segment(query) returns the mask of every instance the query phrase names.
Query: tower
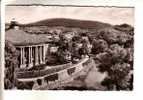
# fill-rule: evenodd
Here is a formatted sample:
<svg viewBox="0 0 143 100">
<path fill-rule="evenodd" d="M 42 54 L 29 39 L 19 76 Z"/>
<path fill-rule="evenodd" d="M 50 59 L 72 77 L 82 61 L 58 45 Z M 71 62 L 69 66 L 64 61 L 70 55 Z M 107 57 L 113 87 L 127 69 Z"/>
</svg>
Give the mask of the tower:
<svg viewBox="0 0 143 100">
<path fill-rule="evenodd" d="M 14 18 L 13 17 L 10 23 L 9 29 L 14 29 L 18 30 L 19 28 L 18 22 L 14 20 L 16 19 Z"/>
</svg>

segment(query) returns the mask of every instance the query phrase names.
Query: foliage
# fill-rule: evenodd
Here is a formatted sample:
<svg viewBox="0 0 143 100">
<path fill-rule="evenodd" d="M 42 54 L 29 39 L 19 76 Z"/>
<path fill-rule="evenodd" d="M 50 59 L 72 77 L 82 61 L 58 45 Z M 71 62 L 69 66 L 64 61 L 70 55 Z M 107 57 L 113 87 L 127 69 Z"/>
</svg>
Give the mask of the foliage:
<svg viewBox="0 0 143 100">
<path fill-rule="evenodd" d="M 110 70 L 108 70 L 109 77 L 105 79 L 102 83 L 102 85 L 107 86 L 108 90 L 114 90 L 112 89 L 121 90 L 129 90 L 130 88 L 130 84 L 132 81 L 130 82 L 131 77 L 130 70 L 130 65 L 126 63 L 118 63 L 116 64 L 112 66 L 111 66 Z"/>
<path fill-rule="evenodd" d="M 132 90 L 133 88 L 133 73 L 131 73 L 133 69 L 133 34 L 133 29 L 128 31 L 127 26 L 125 30 L 125 27 L 121 32 L 122 27 L 120 27 L 120 30 L 114 29 L 104 29 L 99 31 L 98 35 L 94 41 L 93 42 L 93 48 L 92 53 L 95 54 L 95 60 L 98 60 L 100 63 L 98 67 L 99 67 L 99 71 L 108 73 L 108 77 L 106 77 L 102 83 L 102 85 L 106 86 L 108 90 Z M 101 41 L 103 42 L 100 42 Z"/>
<path fill-rule="evenodd" d="M 15 83 L 15 78 L 14 80 L 15 77 L 14 72 L 16 67 L 18 67 L 18 60 L 17 59 L 19 54 L 15 47 L 8 41 L 5 41 L 5 76 L 4 83 L 5 89 L 10 89 L 14 87 Z"/>
<path fill-rule="evenodd" d="M 67 39 L 64 35 L 60 35 L 59 46 L 57 53 L 57 56 L 58 62 L 62 63 L 60 64 L 67 63 L 69 59 L 67 58 L 70 57 L 69 47 L 69 43 Z"/>
<path fill-rule="evenodd" d="M 128 32 L 124 31 L 126 32 L 123 31 L 121 31 L 111 28 L 104 28 L 106 29 L 102 29 L 98 31 L 98 36 L 96 36 L 100 39 L 104 39 L 108 44 L 112 44 L 117 43 L 121 45 L 124 45 L 126 42 L 131 40 L 132 39 L 132 35 L 128 34 Z M 131 32 L 130 33 L 134 33 L 132 32 Z"/>
<path fill-rule="evenodd" d="M 94 39 L 92 45 L 92 53 L 95 54 L 96 54 L 106 51 L 108 47 L 108 45 L 106 41 L 102 39 Z"/>
</svg>

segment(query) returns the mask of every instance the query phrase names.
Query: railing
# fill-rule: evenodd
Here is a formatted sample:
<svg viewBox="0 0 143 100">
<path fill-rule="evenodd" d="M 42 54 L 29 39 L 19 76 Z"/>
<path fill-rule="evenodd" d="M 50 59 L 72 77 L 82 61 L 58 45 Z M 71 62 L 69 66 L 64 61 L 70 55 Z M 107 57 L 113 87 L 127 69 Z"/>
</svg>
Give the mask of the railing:
<svg viewBox="0 0 143 100">
<path fill-rule="evenodd" d="M 17 78 L 33 78 L 42 76 L 54 73 L 65 69 L 66 68 L 70 67 L 71 65 L 71 63 L 67 63 L 69 64 L 60 65 L 55 67 L 51 67 L 51 68 L 44 70 L 46 69 L 40 70 L 27 71 L 17 72 L 16 76 L 17 74 Z"/>
<path fill-rule="evenodd" d="M 39 70 L 27 71 L 21 72 L 17 72 L 17 74 L 16 74 L 18 79 L 26 79 L 31 78 L 44 77 L 46 75 L 47 76 L 55 73 L 60 71 L 72 68 L 77 66 L 80 65 L 80 64 L 86 62 L 82 60 L 85 60 L 84 59 L 80 60 L 77 64 L 72 64 L 70 63 L 62 65 L 55 66 L 48 69 Z"/>
<path fill-rule="evenodd" d="M 67 86 L 67 82 L 73 81 L 71 80 L 77 77 L 78 77 L 80 72 L 84 71 L 89 72 L 85 70 L 90 70 L 92 66 L 90 66 L 89 65 L 91 61 L 91 59 L 87 59 L 89 60 L 82 61 L 77 64 L 76 65 L 69 68 L 66 70 L 70 70 L 71 68 L 72 72 L 70 72 L 71 76 L 70 74 L 70 77 L 69 77 L 65 80 L 64 81 L 62 80 L 55 81 L 52 83 L 45 86 L 45 85 L 37 87 L 37 88 L 34 89 L 38 90 L 52 89 L 59 87 L 65 86 L 65 83 Z M 74 69 L 77 67 L 79 67 L 80 66 L 87 66 L 89 67 L 84 68 L 78 72 L 77 72 L 73 74 L 71 73 L 76 70 Z"/>
</svg>

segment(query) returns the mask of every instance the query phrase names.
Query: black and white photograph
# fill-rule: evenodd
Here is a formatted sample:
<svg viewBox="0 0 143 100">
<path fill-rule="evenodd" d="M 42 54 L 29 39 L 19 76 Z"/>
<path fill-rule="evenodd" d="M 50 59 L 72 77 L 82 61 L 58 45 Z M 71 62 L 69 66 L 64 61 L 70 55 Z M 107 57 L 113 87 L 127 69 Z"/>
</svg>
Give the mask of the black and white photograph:
<svg viewBox="0 0 143 100">
<path fill-rule="evenodd" d="M 132 91 L 134 88 L 134 62 L 133 64 L 134 54 L 134 7 L 100 6 L 92 6 L 52 5 L 39 6 L 35 5 L 28 6 L 12 5 L 7 5 L 5 8 L 5 43 L 4 54 L 5 58 L 4 71 L 4 89 L 7 90 L 55 90 L 65 90 L 92 91 Z"/>
</svg>

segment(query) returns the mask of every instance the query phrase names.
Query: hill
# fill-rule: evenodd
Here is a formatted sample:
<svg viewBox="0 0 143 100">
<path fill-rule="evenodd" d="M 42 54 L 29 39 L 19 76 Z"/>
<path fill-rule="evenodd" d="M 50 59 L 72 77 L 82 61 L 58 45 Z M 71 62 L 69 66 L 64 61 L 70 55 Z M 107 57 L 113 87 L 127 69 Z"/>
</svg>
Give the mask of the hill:
<svg viewBox="0 0 143 100">
<path fill-rule="evenodd" d="M 72 27 L 76 27 L 85 29 L 92 28 L 99 29 L 104 28 L 111 27 L 113 26 L 109 24 L 96 21 L 82 20 L 73 19 L 63 18 L 53 18 L 55 19 L 50 19 L 42 20 L 37 22 L 26 24 L 24 25 L 27 26 L 50 26 L 48 27 L 57 26 Z"/>
</svg>

